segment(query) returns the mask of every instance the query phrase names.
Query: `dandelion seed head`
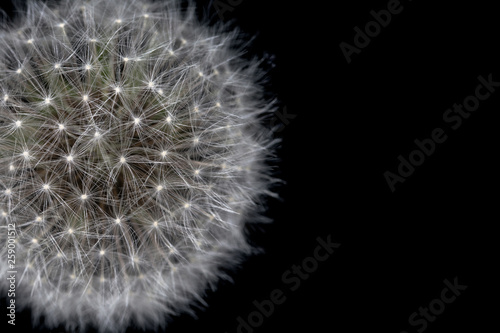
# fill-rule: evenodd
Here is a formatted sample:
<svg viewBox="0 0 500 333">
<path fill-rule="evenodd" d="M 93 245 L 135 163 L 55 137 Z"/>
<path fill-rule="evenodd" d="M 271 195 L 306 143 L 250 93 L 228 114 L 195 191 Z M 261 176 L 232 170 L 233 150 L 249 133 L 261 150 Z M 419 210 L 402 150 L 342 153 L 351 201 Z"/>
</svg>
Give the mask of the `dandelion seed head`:
<svg viewBox="0 0 500 333">
<path fill-rule="evenodd" d="M 113 2 L 101 0 L 73 0 L 53 1 L 29 0 L 26 13 L 20 13 L 16 27 L 2 24 L 0 56 L 0 101 L 3 106 L 0 117 L 0 209 L 2 221 L 16 224 L 16 267 L 24 275 L 16 290 L 25 304 L 31 308 L 34 320 L 44 317 L 48 328 L 63 327 L 80 333 L 93 327 L 101 333 L 123 333 L 132 325 L 154 330 L 166 326 L 174 316 L 190 311 L 203 296 L 206 289 L 224 275 L 225 270 L 253 252 L 244 232 L 246 224 L 262 220 L 263 198 L 273 191 L 272 161 L 277 140 L 264 122 L 277 110 L 273 102 L 267 101 L 262 61 L 241 55 L 246 45 L 242 38 L 221 23 L 210 26 L 198 19 L 193 5 L 183 6 L 180 0 L 122 0 Z M 8 233 L 0 233 L 0 244 L 6 244 Z M 7 262 L 0 260 L 0 271 L 8 271 Z M 7 257 L 7 248 L 0 245 L 0 257 Z M 8 289 L 6 281 L 0 281 L 0 293 Z"/>
</svg>

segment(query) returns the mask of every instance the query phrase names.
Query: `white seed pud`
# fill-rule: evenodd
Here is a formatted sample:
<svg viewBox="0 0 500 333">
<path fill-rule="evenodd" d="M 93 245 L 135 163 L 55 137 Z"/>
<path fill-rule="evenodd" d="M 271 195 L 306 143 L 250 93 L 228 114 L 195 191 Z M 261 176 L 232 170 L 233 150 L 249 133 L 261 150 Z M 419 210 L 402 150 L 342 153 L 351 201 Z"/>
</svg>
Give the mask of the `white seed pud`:
<svg viewBox="0 0 500 333">
<path fill-rule="evenodd" d="M 16 296 L 31 307 L 33 318 L 44 316 L 49 329 L 64 325 L 68 330 L 82 331 L 93 326 L 101 332 L 123 332 L 134 323 L 146 329 L 156 329 L 165 325 L 173 315 L 189 311 L 209 285 L 216 283 L 224 268 L 235 264 L 252 250 L 244 234 L 245 224 L 258 220 L 262 212 L 261 197 L 267 195 L 273 182 L 270 163 L 276 141 L 262 121 L 276 110 L 274 104 L 264 99 L 263 74 L 259 61 L 240 57 L 244 42 L 232 31 L 196 21 L 195 8 L 182 6 L 180 0 L 153 1 L 149 0 L 62 0 L 53 2 L 30 0 L 28 14 L 19 13 L 19 30 L 4 24 L 0 35 L 0 84 L 2 112 L 0 123 L 0 221 L 16 224 L 16 269 L 24 275 L 18 286 Z M 6 233 L 0 233 L 0 258 L 7 258 Z M 8 271 L 7 260 L 0 260 L 0 272 Z M 0 280 L 0 292 L 6 292 L 7 280 Z"/>
</svg>

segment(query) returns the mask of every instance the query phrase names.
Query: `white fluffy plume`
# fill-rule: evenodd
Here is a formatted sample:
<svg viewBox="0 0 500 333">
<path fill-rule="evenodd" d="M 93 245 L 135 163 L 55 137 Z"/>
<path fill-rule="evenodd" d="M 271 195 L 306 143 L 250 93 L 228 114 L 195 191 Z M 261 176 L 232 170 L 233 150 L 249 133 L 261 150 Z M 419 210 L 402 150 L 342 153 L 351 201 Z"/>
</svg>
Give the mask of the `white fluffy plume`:
<svg viewBox="0 0 500 333">
<path fill-rule="evenodd" d="M 260 82 L 263 76 L 257 61 L 243 60 L 235 32 L 224 33 L 222 27 L 209 27 L 198 22 L 192 7 L 182 9 L 177 0 L 153 2 L 146 0 L 105 1 L 101 0 L 76 1 L 64 0 L 50 6 L 31 0 L 16 21 L 4 25 L 0 32 L 0 285 L 7 290 L 7 225 L 14 225 L 16 230 L 15 250 L 17 277 L 16 303 L 30 306 L 36 318 L 43 315 L 49 328 L 64 324 L 68 329 L 96 327 L 102 331 L 120 332 L 132 324 L 146 328 L 164 326 L 169 316 L 190 310 L 193 303 L 200 300 L 205 289 L 223 275 L 222 269 L 236 263 L 241 255 L 251 250 L 244 235 L 245 223 L 259 220 L 260 200 L 273 181 L 267 161 L 274 145 L 270 131 L 261 124 L 275 106 L 263 100 Z"/>
</svg>

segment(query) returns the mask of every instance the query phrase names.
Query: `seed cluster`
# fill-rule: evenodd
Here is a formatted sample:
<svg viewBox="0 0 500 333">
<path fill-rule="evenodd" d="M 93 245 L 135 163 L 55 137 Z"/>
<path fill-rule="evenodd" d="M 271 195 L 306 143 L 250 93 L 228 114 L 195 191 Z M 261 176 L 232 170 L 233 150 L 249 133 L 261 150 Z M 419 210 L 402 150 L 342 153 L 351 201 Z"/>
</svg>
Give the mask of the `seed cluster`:
<svg viewBox="0 0 500 333">
<path fill-rule="evenodd" d="M 0 51 L 0 228 L 6 229 L 8 224 L 16 224 L 17 271 L 22 274 L 19 289 L 36 316 L 45 315 L 48 326 L 64 324 L 69 328 L 95 326 L 104 331 L 121 331 L 132 322 L 144 328 L 164 325 L 166 316 L 188 310 L 194 299 L 198 299 L 207 285 L 222 276 L 221 268 L 238 261 L 238 255 L 250 250 L 244 235 L 244 224 L 259 211 L 259 200 L 272 182 L 266 162 L 272 152 L 273 142 L 260 121 L 271 113 L 273 106 L 262 101 L 261 72 L 256 61 L 243 61 L 236 46 L 237 32 L 223 33 L 222 28 L 204 26 L 195 19 L 193 8 L 181 10 L 178 1 L 170 0 L 160 4 L 144 0 L 107 1 L 103 0 L 75 1 L 63 0 L 54 7 L 30 0 L 22 18 L 0 31 Z M 1 257 L 6 258 L 4 230 L 0 235 Z M 1 261 L 0 272 L 5 275 L 9 268 Z"/>
</svg>

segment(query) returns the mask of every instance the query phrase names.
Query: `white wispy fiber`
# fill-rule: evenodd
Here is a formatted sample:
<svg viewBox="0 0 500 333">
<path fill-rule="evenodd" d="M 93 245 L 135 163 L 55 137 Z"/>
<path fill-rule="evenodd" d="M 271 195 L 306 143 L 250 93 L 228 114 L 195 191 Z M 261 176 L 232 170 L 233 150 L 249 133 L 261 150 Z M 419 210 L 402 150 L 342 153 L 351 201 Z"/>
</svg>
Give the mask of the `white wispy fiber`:
<svg viewBox="0 0 500 333">
<path fill-rule="evenodd" d="M 245 237 L 245 223 L 263 221 L 261 200 L 273 182 L 269 164 L 275 144 L 270 130 L 261 124 L 274 110 L 273 104 L 263 98 L 262 82 L 264 75 L 258 61 L 241 58 L 244 49 L 236 31 L 202 24 L 197 20 L 192 6 L 182 7 L 177 0 L 160 1 L 134 0 L 107 1 L 101 0 L 63 0 L 50 5 L 31 0 L 15 22 L 3 23 L 0 34 L 0 256 L 1 289 L 7 290 L 7 224 L 15 224 L 17 232 L 16 249 L 17 290 L 15 303 L 31 307 L 35 320 L 43 315 L 49 328 L 64 324 L 68 330 L 95 327 L 102 331 L 121 332 L 132 324 L 142 328 L 164 327 L 172 315 L 193 311 L 193 304 L 202 304 L 204 291 L 225 276 L 224 269 L 233 265 L 252 250 Z"/>
</svg>

